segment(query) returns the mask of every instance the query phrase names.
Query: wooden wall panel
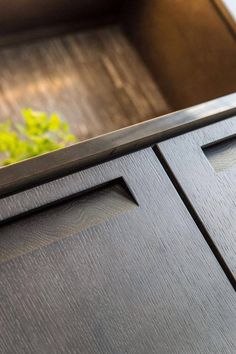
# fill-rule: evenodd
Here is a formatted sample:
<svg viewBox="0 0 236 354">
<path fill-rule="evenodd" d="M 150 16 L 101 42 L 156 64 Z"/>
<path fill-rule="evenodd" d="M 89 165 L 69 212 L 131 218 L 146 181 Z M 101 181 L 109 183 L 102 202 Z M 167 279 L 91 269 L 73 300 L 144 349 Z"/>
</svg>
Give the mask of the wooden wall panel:
<svg viewBox="0 0 236 354">
<path fill-rule="evenodd" d="M 211 0 L 147 0 L 136 1 L 130 0 L 129 5 L 129 11 L 124 7 L 125 23 L 127 31 L 151 69 L 161 89 L 169 103 L 174 109 L 180 109 L 217 97 L 236 91 L 236 47 L 235 38 Z"/>
</svg>

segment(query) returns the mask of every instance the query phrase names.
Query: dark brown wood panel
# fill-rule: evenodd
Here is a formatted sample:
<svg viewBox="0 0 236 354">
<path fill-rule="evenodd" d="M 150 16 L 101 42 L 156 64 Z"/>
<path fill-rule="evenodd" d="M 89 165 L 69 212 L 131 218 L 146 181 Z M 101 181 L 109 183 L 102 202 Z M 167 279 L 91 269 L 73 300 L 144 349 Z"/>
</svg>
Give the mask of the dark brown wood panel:
<svg viewBox="0 0 236 354">
<path fill-rule="evenodd" d="M 150 1 L 142 0 L 138 1 L 130 0 L 124 9 L 125 23 L 128 32 L 157 80 L 163 93 L 170 104 L 175 109 L 180 109 L 231 93 L 236 91 L 236 47 L 235 36 L 222 16 L 217 9 L 212 0 L 154 0 Z"/>
<path fill-rule="evenodd" d="M 22 354 L 33 353 L 84 353 L 88 354 L 129 353 L 142 354 L 171 353 L 234 353 L 236 349 L 236 294 L 224 273 L 188 212 L 159 162 L 153 150 L 151 148 L 117 159 L 59 180 L 54 180 L 54 192 L 51 184 L 37 189 L 23 192 L 13 197 L 6 208 L 11 209 L 17 204 L 22 213 L 23 201 L 29 199 L 28 209 L 34 208 L 38 201 L 50 197 L 56 190 L 58 199 L 79 189 L 85 189 L 122 176 L 138 203 L 138 207 L 127 210 L 81 232 L 79 226 L 77 233 L 26 254 L 4 262 L 0 266 L 0 310 L 1 314 L 0 353 Z M 10 230 L 24 237 L 28 229 L 22 226 L 23 219 L 0 227 L 0 237 L 9 236 Z M 51 218 L 46 218 L 43 224 L 34 214 L 26 223 L 43 235 L 47 227 L 52 229 Z M 55 231 L 61 220 L 54 218 Z M 67 228 L 64 229 L 65 236 L 69 236 Z"/>
<path fill-rule="evenodd" d="M 231 161 L 235 161 L 235 157 L 236 149 L 226 143 L 227 140 L 236 134 L 236 116 L 226 120 L 207 127 L 202 128 L 163 142 L 157 145 L 168 165 L 188 199 L 192 207 L 197 214 L 214 244 L 223 258 L 235 280 L 236 278 L 236 171 L 236 165 Z M 210 156 L 205 151 L 210 149 Z M 226 141 L 222 149 L 222 141 Z M 218 167 L 214 166 L 215 163 Z"/>
<path fill-rule="evenodd" d="M 76 33 L 64 36 L 46 39 L 0 49 L 0 122 L 10 117 L 16 121 L 20 121 L 20 113 L 23 108 L 31 107 L 33 109 L 50 113 L 55 112 L 70 123 L 73 132 L 80 141 L 128 126 L 171 111 L 160 91 L 133 47 L 129 43 L 120 28 L 116 26 L 109 26 L 103 28 Z"/>
</svg>

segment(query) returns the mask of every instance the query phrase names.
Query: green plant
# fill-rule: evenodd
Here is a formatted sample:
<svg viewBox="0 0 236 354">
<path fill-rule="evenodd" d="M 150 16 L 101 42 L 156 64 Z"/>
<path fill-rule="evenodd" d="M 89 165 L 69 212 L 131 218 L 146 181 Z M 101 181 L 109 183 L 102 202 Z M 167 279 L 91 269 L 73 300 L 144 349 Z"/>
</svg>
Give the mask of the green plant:
<svg viewBox="0 0 236 354">
<path fill-rule="evenodd" d="M 25 123 L 17 124 L 9 120 L 4 123 L 0 124 L 0 153 L 2 157 L 0 165 L 7 165 L 16 162 L 64 147 L 76 141 L 75 136 L 70 133 L 68 124 L 62 120 L 55 113 L 49 116 L 43 112 L 37 112 L 30 109 L 25 109 L 21 112 Z"/>
</svg>

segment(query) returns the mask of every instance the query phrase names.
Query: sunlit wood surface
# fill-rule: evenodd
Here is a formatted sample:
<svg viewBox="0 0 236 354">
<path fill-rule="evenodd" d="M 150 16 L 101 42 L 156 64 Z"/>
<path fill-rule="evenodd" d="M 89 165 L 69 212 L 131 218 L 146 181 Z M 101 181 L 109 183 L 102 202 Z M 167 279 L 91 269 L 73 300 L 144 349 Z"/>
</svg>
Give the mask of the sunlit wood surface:
<svg viewBox="0 0 236 354">
<path fill-rule="evenodd" d="M 86 31 L 68 35 L 58 38 L 53 38 L 1 48 L 0 53 L 0 120 L 2 121 L 9 117 L 19 121 L 21 109 L 27 107 L 48 112 L 56 112 L 63 118 L 70 122 L 73 131 L 81 140 L 98 135 L 149 119 L 169 111 L 168 106 L 146 68 L 118 26 Z"/>
</svg>

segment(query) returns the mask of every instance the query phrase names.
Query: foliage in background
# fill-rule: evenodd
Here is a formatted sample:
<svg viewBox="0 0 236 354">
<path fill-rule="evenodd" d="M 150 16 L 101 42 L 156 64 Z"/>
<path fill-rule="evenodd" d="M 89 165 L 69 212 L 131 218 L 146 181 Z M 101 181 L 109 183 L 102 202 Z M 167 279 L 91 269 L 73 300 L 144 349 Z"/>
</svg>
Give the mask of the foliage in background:
<svg viewBox="0 0 236 354">
<path fill-rule="evenodd" d="M 23 109 L 22 114 L 24 120 L 23 124 L 17 124 L 9 120 L 4 123 L 0 124 L 0 155 L 4 158 L 0 161 L 0 165 L 6 165 L 32 157 L 67 146 L 76 141 L 75 136 L 70 133 L 68 124 L 60 119 L 55 113 L 50 116 L 43 112 L 37 112 L 30 109 Z"/>
</svg>

